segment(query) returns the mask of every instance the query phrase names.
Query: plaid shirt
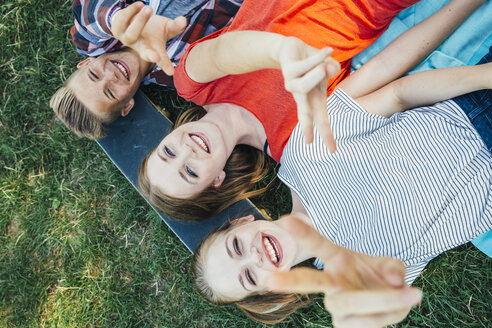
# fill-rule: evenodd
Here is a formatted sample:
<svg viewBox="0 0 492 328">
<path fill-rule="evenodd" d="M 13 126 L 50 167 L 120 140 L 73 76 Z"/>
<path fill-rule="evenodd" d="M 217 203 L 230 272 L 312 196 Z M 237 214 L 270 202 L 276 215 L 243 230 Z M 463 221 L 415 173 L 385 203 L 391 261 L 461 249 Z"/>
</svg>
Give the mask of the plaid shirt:
<svg viewBox="0 0 492 328">
<path fill-rule="evenodd" d="M 79 53 L 85 56 L 97 56 L 120 49 L 124 46 L 116 39 L 111 34 L 109 23 L 111 17 L 118 9 L 118 0 L 74 0 L 72 6 L 74 18 L 74 25 L 71 30 L 72 39 Z M 210 0 L 202 2 L 204 0 L 189 0 L 188 3 L 192 5 L 199 3 L 185 15 L 189 23 L 184 32 L 168 42 L 166 46 L 168 54 L 173 64 L 177 65 L 180 59 L 190 44 L 230 24 L 244 0 Z M 155 84 L 173 86 L 172 77 L 168 76 L 156 66 L 143 80 L 144 84 L 157 83 Z M 150 5 L 157 14 L 161 15 L 165 14 L 169 17 L 177 17 L 166 12 L 168 5 L 162 5 L 166 0 L 151 0 Z"/>
</svg>

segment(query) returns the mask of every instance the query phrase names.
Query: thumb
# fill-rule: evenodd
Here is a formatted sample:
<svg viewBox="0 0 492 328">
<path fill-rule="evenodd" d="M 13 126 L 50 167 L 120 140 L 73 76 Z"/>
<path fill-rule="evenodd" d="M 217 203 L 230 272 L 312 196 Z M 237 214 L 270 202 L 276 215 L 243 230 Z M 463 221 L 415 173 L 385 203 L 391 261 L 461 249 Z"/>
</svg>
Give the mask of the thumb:
<svg viewBox="0 0 492 328">
<path fill-rule="evenodd" d="M 187 24 L 187 20 L 184 16 L 180 16 L 169 22 L 167 31 L 169 39 L 183 32 Z"/>
</svg>

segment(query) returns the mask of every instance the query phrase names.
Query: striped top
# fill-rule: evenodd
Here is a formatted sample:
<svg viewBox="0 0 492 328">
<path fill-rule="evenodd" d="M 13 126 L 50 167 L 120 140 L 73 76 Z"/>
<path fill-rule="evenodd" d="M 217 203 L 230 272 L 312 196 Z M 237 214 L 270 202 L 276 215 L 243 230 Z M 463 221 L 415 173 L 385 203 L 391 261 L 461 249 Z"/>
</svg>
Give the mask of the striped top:
<svg viewBox="0 0 492 328">
<path fill-rule="evenodd" d="M 492 229 L 492 159 L 483 142 L 461 109 L 451 100 L 428 107 L 422 107 L 394 115 L 389 119 L 367 112 L 339 88 L 327 101 L 328 113 L 337 144 L 337 152 L 331 155 L 316 132 L 314 143 L 306 146 L 299 124 L 294 130 L 283 152 L 279 176 L 300 198 L 317 230 L 336 244 L 367 254 L 392 256 L 403 261 L 407 267 L 406 282 L 411 284 L 428 262 L 442 252 L 464 243 L 484 232 Z"/>
<path fill-rule="evenodd" d="M 166 49 L 169 57 L 175 66 L 190 44 L 230 24 L 242 4 L 242 0 L 150 0 L 149 5 L 155 14 L 171 18 L 182 15 L 186 17 L 188 24 L 185 31 L 166 43 Z M 114 38 L 110 30 L 110 20 L 113 14 L 119 10 L 118 0 L 73 0 L 72 9 L 74 20 L 74 25 L 71 30 L 72 39 L 79 53 L 85 56 L 98 56 L 102 54 L 121 49 L 123 46 L 118 40 Z M 168 76 L 157 65 L 143 80 L 144 84 L 154 83 L 161 85 L 173 86 L 173 78 Z"/>
</svg>

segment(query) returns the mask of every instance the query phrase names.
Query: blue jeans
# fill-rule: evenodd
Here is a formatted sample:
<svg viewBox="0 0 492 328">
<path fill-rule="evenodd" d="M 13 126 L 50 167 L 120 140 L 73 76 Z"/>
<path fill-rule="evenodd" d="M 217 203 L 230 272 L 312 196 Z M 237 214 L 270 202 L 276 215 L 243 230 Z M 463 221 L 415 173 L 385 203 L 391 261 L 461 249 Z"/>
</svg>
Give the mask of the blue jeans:
<svg viewBox="0 0 492 328">
<path fill-rule="evenodd" d="M 453 99 L 461 108 L 468 117 L 483 140 L 487 148 L 492 152 L 492 90 L 488 89 L 486 90 L 480 90 L 457 97 L 453 98 Z M 491 62 L 492 58 L 492 47 L 489 48 L 489 53 L 484 56 L 477 64 L 481 64 Z"/>
</svg>

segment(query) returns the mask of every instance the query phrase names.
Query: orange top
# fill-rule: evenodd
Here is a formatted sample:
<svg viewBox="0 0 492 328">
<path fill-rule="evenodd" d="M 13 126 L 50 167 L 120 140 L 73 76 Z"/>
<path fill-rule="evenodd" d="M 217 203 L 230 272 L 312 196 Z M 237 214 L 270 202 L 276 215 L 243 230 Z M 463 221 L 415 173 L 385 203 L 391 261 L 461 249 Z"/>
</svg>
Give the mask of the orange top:
<svg viewBox="0 0 492 328">
<path fill-rule="evenodd" d="M 284 81 L 280 70 L 267 69 L 239 75 L 230 75 L 208 83 L 197 83 L 186 74 L 184 63 L 190 50 L 198 43 L 218 36 L 228 31 L 251 30 L 275 32 L 287 36 L 294 36 L 319 49 L 329 46 L 333 48 L 332 57 L 341 63 L 341 70 L 339 74 L 328 81 L 327 94 L 331 93 L 339 82 L 349 74 L 351 58 L 369 46 L 387 27 L 393 18 L 403 9 L 419 1 L 417 0 L 282 0 L 277 1 L 267 0 L 245 0 L 231 25 L 192 44 L 182 58 L 176 69 L 174 80 L 176 88 L 181 96 L 200 105 L 215 103 L 231 103 L 242 107 L 253 113 L 264 126 L 272 157 L 278 162 L 293 129 L 297 123 L 297 106 L 291 94 L 284 89 Z"/>
</svg>

